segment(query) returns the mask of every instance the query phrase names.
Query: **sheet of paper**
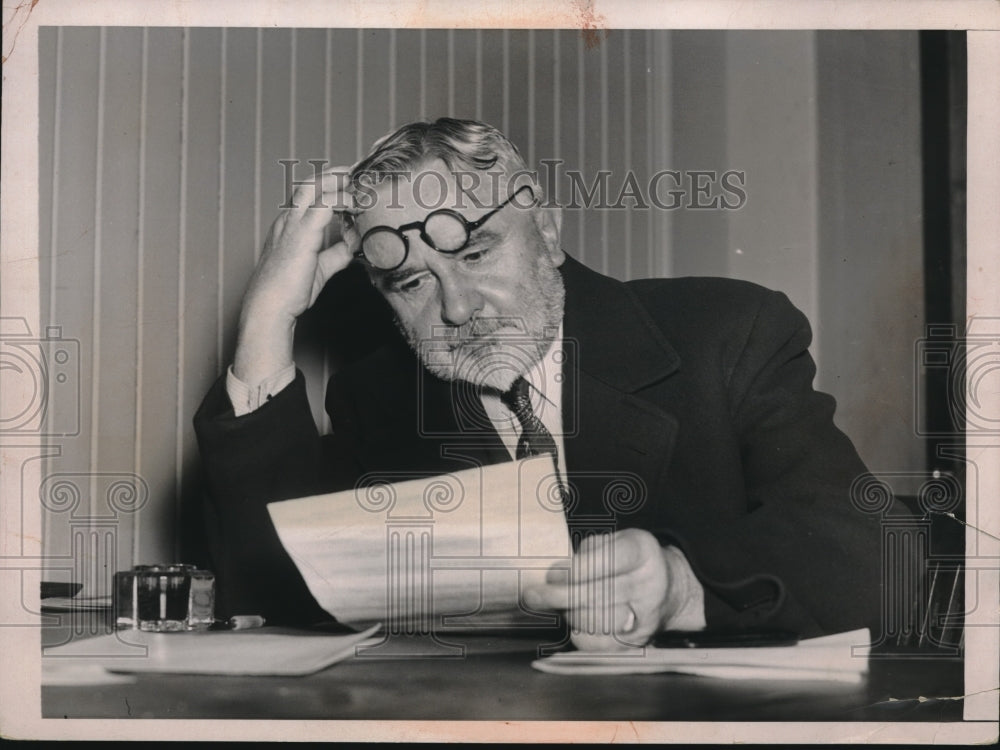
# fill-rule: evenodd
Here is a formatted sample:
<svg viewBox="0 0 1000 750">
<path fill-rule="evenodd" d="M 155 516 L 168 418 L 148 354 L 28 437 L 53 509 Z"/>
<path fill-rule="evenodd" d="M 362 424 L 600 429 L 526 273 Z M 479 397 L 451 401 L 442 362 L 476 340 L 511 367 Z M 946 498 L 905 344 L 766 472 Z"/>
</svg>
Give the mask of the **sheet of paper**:
<svg viewBox="0 0 1000 750">
<path fill-rule="evenodd" d="M 106 670 L 101 664 L 88 660 L 73 659 L 41 660 L 41 684 L 45 686 L 76 686 L 89 685 L 93 686 L 136 682 L 136 675 L 112 673 Z"/>
<path fill-rule="evenodd" d="M 793 646 L 729 648 L 646 648 L 610 653 L 576 651 L 559 653 L 533 662 L 535 668 L 546 672 L 562 674 L 616 674 L 672 672 L 730 679 L 764 679 L 823 680 L 845 682 L 860 682 L 868 668 L 870 634 L 867 628 L 839 634 L 804 640 Z"/>
<path fill-rule="evenodd" d="M 43 611 L 74 611 L 110 609 L 113 605 L 112 596 L 101 596 L 99 597 L 49 597 L 41 600 L 41 607 Z"/>
<path fill-rule="evenodd" d="M 96 680 L 98 668 L 109 673 L 161 673 L 239 675 L 301 675 L 313 673 L 351 656 L 375 634 L 379 625 L 360 633 L 344 635 L 269 632 L 267 628 L 259 630 L 165 633 L 125 630 L 92 638 L 83 639 L 43 650 L 42 684 L 72 684 L 73 679 Z"/>
<path fill-rule="evenodd" d="M 269 504 L 268 508 L 277 533 L 318 603 L 341 622 L 358 627 L 383 621 L 391 631 L 412 633 L 444 629 L 456 630 L 494 625 L 551 625 L 553 614 L 532 612 L 522 606 L 521 593 L 526 586 L 545 581 L 546 571 L 553 565 L 568 569 L 571 547 L 552 456 L 544 456 L 396 483 L 384 482 L 349 491 Z"/>
</svg>

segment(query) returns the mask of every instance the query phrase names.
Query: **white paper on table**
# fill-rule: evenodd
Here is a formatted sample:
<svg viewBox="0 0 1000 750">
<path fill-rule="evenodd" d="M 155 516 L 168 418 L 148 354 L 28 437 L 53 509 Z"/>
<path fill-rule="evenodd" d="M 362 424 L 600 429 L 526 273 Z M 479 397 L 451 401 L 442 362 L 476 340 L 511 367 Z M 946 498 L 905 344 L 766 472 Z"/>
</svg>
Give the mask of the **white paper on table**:
<svg viewBox="0 0 1000 750">
<path fill-rule="evenodd" d="M 163 633 L 129 630 L 74 641 L 62 646 L 46 648 L 43 653 L 42 684 L 95 684 L 118 681 L 117 677 L 108 673 L 160 673 L 238 675 L 299 675 L 310 674 L 354 655 L 357 647 L 363 647 L 379 629 L 377 624 L 364 632 L 344 635 L 272 632 L 265 628 L 260 630 Z"/>
<path fill-rule="evenodd" d="M 543 456 L 399 482 L 382 475 L 354 490 L 268 504 L 268 509 L 280 539 L 319 605 L 341 622 L 358 628 L 382 621 L 388 628 L 417 633 L 445 627 L 451 630 L 486 626 L 549 625 L 555 622 L 553 614 L 531 612 L 521 604 L 524 587 L 545 582 L 546 571 L 553 566 L 569 568 L 571 548 L 553 457 Z"/>
<path fill-rule="evenodd" d="M 48 687 L 57 686 L 81 686 L 86 685 L 93 686 L 136 682 L 137 678 L 133 675 L 111 673 L 100 663 L 87 659 L 80 659 L 72 658 L 61 660 L 42 660 L 41 685 Z"/>
<path fill-rule="evenodd" d="M 649 647 L 609 653 L 580 651 L 563 652 L 535 661 L 532 666 L 542 671 L 560 674 L 618 674 L 672 672 L 730 679 L 822 680 L 855 683 L 861 681 L 868 668 L 870 633 L 867 628 L 805 640 L 791 646 L 763 647 L 668 648 Z"/>
<path fill-rule="evenodd" d="M 61 612 L 70 611 L 101 610 L 109 610 L 113 605 L 112 596 L 96 596 L 94 597 L 49 597 L 41 600 L 40 604 L 43 611 L 57 611 Z"/>
</svg>

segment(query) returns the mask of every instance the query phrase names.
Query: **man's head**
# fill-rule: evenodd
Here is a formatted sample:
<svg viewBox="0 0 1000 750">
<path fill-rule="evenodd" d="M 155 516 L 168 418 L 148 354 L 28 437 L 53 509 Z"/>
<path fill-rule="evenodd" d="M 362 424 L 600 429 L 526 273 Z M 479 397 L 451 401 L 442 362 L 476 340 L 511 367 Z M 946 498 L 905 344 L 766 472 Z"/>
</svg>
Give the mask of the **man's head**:
<svg viewBox="0 0 1000 750">
<path fill-rule="evenodd" d="M 443 118 L 433 123 L 412 123 L 377 142 L 368 156 L 352 169 L 351 182 L 357 210 L 344 221 L 345 238 L 354 250 L 363 251 L 371 280 L 392 307 L 400 330 L 426 367 L 437 376 L 505 390 L 516 376 L 525 374 L 548 349 L 563 318 L 564 290 L 558 269 L 565 257 L 559 243 L 560 219 L 558 208 L 540 208 L 543 195 L 514 146 L 498 130 L 482 123 Z"/>
</svg>

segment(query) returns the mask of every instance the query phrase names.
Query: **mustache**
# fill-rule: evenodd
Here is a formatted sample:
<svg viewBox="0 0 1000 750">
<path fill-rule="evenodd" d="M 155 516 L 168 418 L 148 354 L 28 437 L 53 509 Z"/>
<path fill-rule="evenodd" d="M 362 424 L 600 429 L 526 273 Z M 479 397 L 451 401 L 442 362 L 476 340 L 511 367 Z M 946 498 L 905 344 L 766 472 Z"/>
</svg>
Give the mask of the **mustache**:
<svg viewBox="0 0 1000 750">
<path fill-rule="evenodd" d="M 434 330 L 434 337 L 449 340 L 449 346 L 454 349 L 467 344 L 484 343 L 491 341 L 501 342 L 505 338 L 515 337 L 523 338 L 527 329 L 525 322 L 521 318 L 511 317 L 494 317 L 490 318 L 475 318 L 460 326 L 452 326 Z"/>
</svg>

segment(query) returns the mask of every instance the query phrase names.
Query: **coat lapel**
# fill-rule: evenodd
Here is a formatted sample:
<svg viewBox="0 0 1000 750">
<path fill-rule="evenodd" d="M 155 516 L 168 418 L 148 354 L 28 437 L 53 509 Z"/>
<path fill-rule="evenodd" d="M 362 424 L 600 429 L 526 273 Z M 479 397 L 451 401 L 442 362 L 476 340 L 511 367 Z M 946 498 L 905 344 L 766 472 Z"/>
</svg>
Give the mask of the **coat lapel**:
<svg viewBox="0 0 1000 750">
<path fill-rule="evenodd" d="M 594 272 L 568 256 L 561 269 L 567 291 L 563 332 L 566 357 L 563 366 L 563 420 L 565 459 L 572 491 L 568 509 L 569 517 L 613 518 L 635 493 L 637 503 L 654 494 L 672 452 L 678 425 L 674 417 L 642 396 L 642 389 L 671 375 L 680 368 L 680 359 L 624 284 Z M 377 434 L 366 435 L 359 456 L 366 470 L 421 474 L 453 472 L 474 465 L 486 465 L 510 460 L 509 454 L 482 407 L 478 394 L 467 384 L 445 382 L 424 370 L 402 339 L 368 364 L 368 374 L 355 379 L 369 390 L 368 398 L 360 401 L 368 415 L 361 424 L 382 424 Z"/>
<path fill-rule="evenodd" d="M 570 519 L 608 519 L 637 509 L 654 495 L 671 456 L 678 427 L 677 419 L 641 396 L 642 389 L 668 377 L 679 369 L 681 360 L 625 285 L 593 272 L 568 256 L 562 268 L 566 289 L 564 340 L 567 355 L 564 367 L 563 400 L 566 464 L 572 491 L 568 511 Z"/>
</svg>

